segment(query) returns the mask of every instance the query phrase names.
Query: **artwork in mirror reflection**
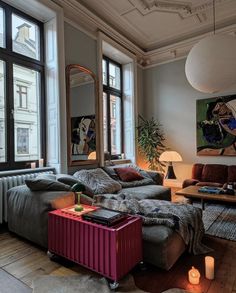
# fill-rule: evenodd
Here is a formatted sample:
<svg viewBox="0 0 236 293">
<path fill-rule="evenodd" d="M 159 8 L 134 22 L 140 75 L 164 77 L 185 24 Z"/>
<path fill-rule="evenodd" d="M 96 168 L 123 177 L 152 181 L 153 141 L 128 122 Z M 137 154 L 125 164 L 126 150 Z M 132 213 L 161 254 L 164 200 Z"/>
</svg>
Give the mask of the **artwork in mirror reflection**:
<svg viewBox="0 0 236 293">
<path fill-rule="evenodd" d="M 72 148 L 72 156 L 73 160 L 80 160 L 87 159 L 90 153 L 96 151 L 96 134 L 95 119 L 95 115 L 89 115 L 91 116 L 72 117 L 71 120 L 71 124 L 72 130 L 71 128 Z"/>
<path fill-rule="evenodd" d="M 71 157 L 72 161 L 78 161 L 92 159 L 89 156 L 91 153 L 96 151 L 96 134 L 95 111 L 95 87 L 94 80 L 91 75 L 76 68 L 73 68 L 70 73 L 70 105 L 71 127 Z"/>
</svg>

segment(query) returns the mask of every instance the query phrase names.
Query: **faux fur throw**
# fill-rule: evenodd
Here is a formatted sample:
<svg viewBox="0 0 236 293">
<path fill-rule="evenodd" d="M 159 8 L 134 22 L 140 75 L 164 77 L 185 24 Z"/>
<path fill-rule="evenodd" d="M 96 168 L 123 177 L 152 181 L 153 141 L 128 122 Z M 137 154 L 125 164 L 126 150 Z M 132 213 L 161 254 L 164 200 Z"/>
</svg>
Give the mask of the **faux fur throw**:
<svg viewBox="0 0 236 293">
<path fill-rule="evenodd" d="M 167 201 L 159 200 L 149 200 L 147 199 L 138 201 L 132 198 L 124 199 L 124 195 L 117 196 L 113 199 L 112 195 L 102 195 L 96 197 L 95 205 L 132 214 L 141 215 L 144 225 L 165 225 L 175 230 L 182 238 L 187 246 L 190 253 L 197 254 L 203 254 L 212 251 L 202 243 L 202 238 L 204 234 L 204 228 L 202 218 L 202 210 L 191 205 L 183 204 L 175 204 Z"/>
</svg>

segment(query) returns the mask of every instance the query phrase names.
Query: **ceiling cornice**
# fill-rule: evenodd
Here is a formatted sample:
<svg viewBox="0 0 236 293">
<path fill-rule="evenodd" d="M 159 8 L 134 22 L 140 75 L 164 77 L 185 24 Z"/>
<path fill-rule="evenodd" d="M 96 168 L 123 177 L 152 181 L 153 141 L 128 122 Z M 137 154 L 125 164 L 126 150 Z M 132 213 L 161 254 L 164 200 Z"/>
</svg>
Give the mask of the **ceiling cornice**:
<svg viewBox="0 0 236 293">
<path fill-rule="evenodd" d="M 143 68 L 149 68 L 161 64 L 178 60 L 186 57 L 192 47 L 196 43 L 204 37 L 211 34 L 209 33 L 204 33 L 196 37 L 189 37 L 185 40 L 174 43 L 170 45 L 164 46 L 160 48 L 151 50 L 147 52 L 142 49 L 135 44 L 123 35 L 117 31 L 111 26 L 81 4 L 75 0 L 52 0 L 63 8 L 66 21 L 78 28 L 82 28 L 82 31 L 95 38 L 98 36 L 98 31 L 100 31 L 118 43 L 137 56 L 137 60 L 139 65 Z M 236 24 L 230 25 L 220 29 L 215 33 L 234 34 L 235 36 L 236 28 Z M 220 2 L 225 0 L 217 0 Z"/>
</svg>

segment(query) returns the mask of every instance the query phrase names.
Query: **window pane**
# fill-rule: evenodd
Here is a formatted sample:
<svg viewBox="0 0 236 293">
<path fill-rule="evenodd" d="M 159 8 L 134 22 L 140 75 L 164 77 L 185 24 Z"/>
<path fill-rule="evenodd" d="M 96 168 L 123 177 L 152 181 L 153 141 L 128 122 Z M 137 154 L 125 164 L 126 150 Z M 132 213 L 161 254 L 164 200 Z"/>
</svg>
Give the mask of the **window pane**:
<svg viewBox="0 0 236 293">
<path fill-rule="evenodd" d="M 104 59 L 102 62 L 103 79 L 103 84 L 106 85 L 107 85 L 107 71 L 106 62 Z"/>
<path fill-rule="evenodd" d="M 120 90 L 121 89 L 120 74 L 120 67 L 117 66 L 111 63 L 109 63 L 109 83 L 110 87 L 112 87 Z"/>
<path fill-rule="evenodd" d="M 0 6 L 0 47 L 5 47 L 5 34 L 4 19 L 4 11 Z"/>
<path fill-rule="evenodd" d="M 121 99 L 118 97 L 111 95 L 110 96 L 110 117 L 111 137 L 111 149 L 112 155 L 121 154 Z"/>
<path fill-rule="evenodd" d="M 13 14 L 12 17 L 12 33 L 13 51 L 28 57 L 39 60 L 40 45 L 39 34 L 39 27 L 35 24 L 17 15 Z"/>
<path fill-rule="evenodd" d="M 6 160 L 6 124 L 5 105 L 5 64 L 4 62 L 0 60 L 0 162 L 5 162 Z"/>
<path fill-rule="evenodd" d="M 107 121 L 108 117 L 107 116 L 107 94 L 105 93 L 103 93 L 103 123 L 104 139 L 104 152 L 108 152 L 108 136 Z"/>
<path fill-rule="evenodd" d="M 14 85 L 14 118 L 15 140 L 15 161 L 39 160 L 40 156 L 40 121 L 39 90 L 40 86 L 39 82 L 40 78 L 40 74 L 36 71 L 17 65 L 13 65 Z"/>
</svg>

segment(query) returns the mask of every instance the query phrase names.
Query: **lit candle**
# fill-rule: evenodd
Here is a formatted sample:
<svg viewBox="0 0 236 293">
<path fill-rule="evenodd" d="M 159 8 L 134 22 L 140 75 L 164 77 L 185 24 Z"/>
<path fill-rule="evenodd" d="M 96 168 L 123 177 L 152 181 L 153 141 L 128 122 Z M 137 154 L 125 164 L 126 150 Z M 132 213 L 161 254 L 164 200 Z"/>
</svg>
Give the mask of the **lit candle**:
<svg viewBox="0 0 236 293">
<path fill-rule="evenodd" d="M 200 276 L 200 274 L 198 270 L 193 267 L 191 268 L 193 269 L 189 270 L 188 275 L 189 282 L 194 285 L 195 285 L 199 284 Z"/>
<path fill-rule="evenodd" d="M 39 160 L 39 168 L 45 167 L 44 166 L 44 159 L 42 158 L 40 159 Z"/>
<path fill-rule="evenodd" d="M 214 279 L 214 258 L 210 256 L 206 256 L 205 259 L 205 275 L 207 279 L 212 280 Z"/>
<path fill-rule="evenodd" d="M 31 169 L 35 169 L 36 168 L 36 164 L 37 163 L 33 162 L 31 164 Z"/>
</svg>

